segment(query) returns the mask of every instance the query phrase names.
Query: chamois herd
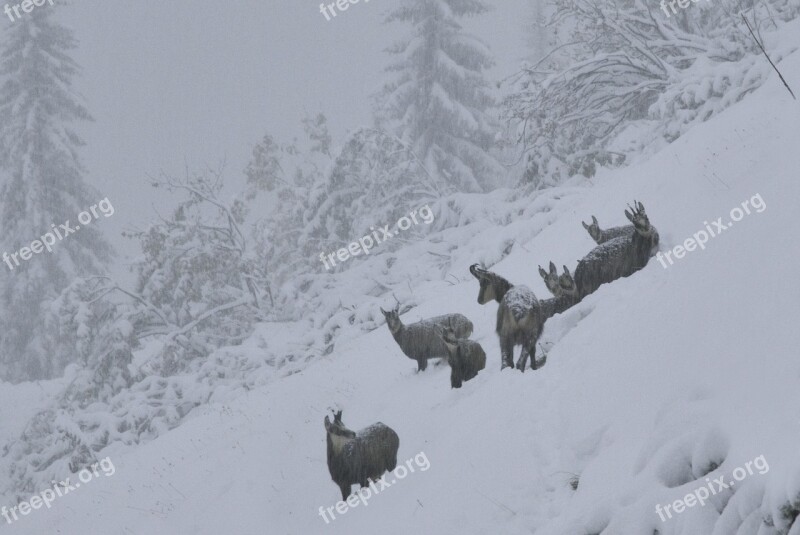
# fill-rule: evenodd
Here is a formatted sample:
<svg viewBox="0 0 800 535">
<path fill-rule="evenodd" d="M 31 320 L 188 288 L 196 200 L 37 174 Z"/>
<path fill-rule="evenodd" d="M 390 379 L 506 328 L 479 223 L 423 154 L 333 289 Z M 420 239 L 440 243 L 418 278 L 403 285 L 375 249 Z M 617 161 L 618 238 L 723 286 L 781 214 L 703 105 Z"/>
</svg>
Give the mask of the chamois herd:
<svg viewBox="0 0 800 535">
<path fill-rule="evenodd" d="M 539 266 L 539 273 L 553 298 L 539 300 L 529 288 L 523 285 L 514 285 L 499 275 L 473 264 L 468 270 L 479 282 L 478 303 L 483 305 L 491 301 L 498 302 L 496 330 L 500 343 L 501 368 L 514 367 L 513 356 L 515 346 L 521 346 L 521 352 L 516 364 L 517 369 L 524 372 L 529 358 L 532 370 L 537 368 L 535 349 L 547 319 L 570 308 L 604 284 L 630 275 L 643 268 L 658 249 L 659 237 L 657 230 L 651 224 L 642 204 L 634 200 L 634 206 L 623 212 L 631 224 L 602 230 L 593 215 L 591 224 L 581 223 L 597 245 L 578 262 L 573 275 L 565 265 L 560 275 L 553 261 L 549 263 L 549 272 Z M 461 313 L 446 314 L 406 325 L 399 318 L 399 304 L 391 311 L 381 309 L 391 334 L 404 354 L 417 362 L 417 372 L 425 371 L 429 358 L 449 363 L 451 388 L 459 388 L 486 367 L 486 355 L 480 344 L 468 339 L 473 331 L 473 323 Z M 352 483 L 365 487 L 368 482 L 395 468 L 399 439 L 394 430 L 379 422 L 356 433 L 345 427 L 338 410 L 332 423 L 325 417 L 328 465 L 331 477 L 340 488 L 343 501 L 349 496 Z"/>
</svg>

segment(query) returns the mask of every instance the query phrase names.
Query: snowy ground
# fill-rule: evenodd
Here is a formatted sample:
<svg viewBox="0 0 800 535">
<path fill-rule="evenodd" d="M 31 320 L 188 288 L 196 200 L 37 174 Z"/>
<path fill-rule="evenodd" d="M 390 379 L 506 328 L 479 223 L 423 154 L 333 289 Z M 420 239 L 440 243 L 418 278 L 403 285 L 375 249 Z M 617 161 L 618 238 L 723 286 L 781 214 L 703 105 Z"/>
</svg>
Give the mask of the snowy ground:
<svg viewBox="0 0 800 535">
<path fill-rule="evenodd" d="M 800 415 L 800 365 L 796 349 L 800 344 L 800 280 L 796 277 L 800 151 L 800 109 L 774 77 L 761 89 L 720 116 L 700 126 L 641 165 L 602 175 L 558 204 L 550 225 L 491 269 L 547 298 L 536 267 L 551 260 L 570 267 L 594 245 L 579 223 L 595 213 L 603 227 L 626 223 L 622 212 L 628 202 L 641 199 L 661 236 L 661 251 L 668 250 L 721 216 L 727 224 L 730 210 L 759 193 L 767 209 L 748 216 L 665 270 L 655 259 L 641 273 L 606 286 L 563 315 L 549 320 L 541 343 L 549 349 L 547 366 L 535 372 L 502 371 L 494 328 L 496 304 L 477 305 L 477 281 L 468 280 L 418 299 L 421 304 L 401 318 L 407 322 L 446 312 L 462 312 L 476 324 L 475 338 L 487 352 L 487 369 L 459 390 L 451 390 L 446 366 L 415 374 L 415 363 L 402 355 L 385 327 L 346 341 L 305 369 L 224 404 L 211 404 L 178 428 L 135 450 L 107 451 L 116 468 L 114 476 L 101 477 L 6 527 L 6 533 L 233 534 L 383 533 L 624 534 L 769 534 L 786 525 L 777 510 L 800 496 Z M 344 410 L 344 422 L 354 430 L 380 420 L 400 434 L 400 463 L 424 451 L 431 467 L 416 471 L 328 524 L 318 514 L 319 507 L 333 507 L 340 497 L 326 470 L 324 417 L 334 405 Z M 695 506 L 663 523 L 655 511 L 656 504 L 669 504 L 701 486 L 763 454 L 770 471 L 752 474 L 702 507 Z M 780 64 L 790 84 L 800 89 L 800 53 Z M 527 234 L 514 225 L 494 231 L 498 237 L 513 238 Z M 20 431 L 4 420 L 4 435 Z M 570 487 L 573 475 L 580 476 L 577 491 Z M 776 529 L 761 523 L 770 514 Z"/>
</svg>

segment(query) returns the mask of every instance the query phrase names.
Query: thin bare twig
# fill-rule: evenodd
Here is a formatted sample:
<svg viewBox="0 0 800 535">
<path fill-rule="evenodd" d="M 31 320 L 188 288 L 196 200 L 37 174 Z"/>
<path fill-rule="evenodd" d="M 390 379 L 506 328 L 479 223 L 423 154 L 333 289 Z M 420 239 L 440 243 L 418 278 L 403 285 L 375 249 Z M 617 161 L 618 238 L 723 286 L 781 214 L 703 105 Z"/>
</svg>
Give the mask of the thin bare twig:
<svg viewBox="0 0 800 535">
<path fill-rule="evenodd" d="M 744 14 L 742 14 L 742 18 L 744 21 L 751 35 L 765 56 L 768 60 L 770 64 L 777 73 L 781 81 L 790 93 L 794 100 L 797 100 L 792 90 L 787 83 L 781 73 L 772 61 L 765 50 L 761 43 L 757 38 Z"/>
</svg>

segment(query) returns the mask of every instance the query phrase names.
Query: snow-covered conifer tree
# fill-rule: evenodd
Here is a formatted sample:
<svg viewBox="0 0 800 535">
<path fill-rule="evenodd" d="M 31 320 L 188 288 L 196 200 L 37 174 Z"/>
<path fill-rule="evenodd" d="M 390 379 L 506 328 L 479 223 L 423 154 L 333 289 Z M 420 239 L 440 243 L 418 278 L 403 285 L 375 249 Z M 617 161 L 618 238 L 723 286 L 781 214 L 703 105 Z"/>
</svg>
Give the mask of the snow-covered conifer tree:
<svg viewBox="0 0 800 535">
<path fill-rule="evenodd" d="M 0 243 L 3 251 L 12 254 L 50 230 L 52 224 L 59 225 L 67 221 L 74 229 L 77 215 L 103 198 L 84 182 L 85 171 L 78 157 L 78 150 L 84 144 L 73 128 L 75 123 L 91 119 L 71 84 L 79 68 L 67 53 L 77 45 L 70 30 L 50 20 L 55 11 L 51 8 L 35 10 L 10 26 L 0 56 L 0 170 Z M 52 377 L 60 372 L 65 362 L 52 362 L 48 351 L 44 350 L 40 334 L 47 305 L 77 276 L 100 273 L 112 254 L 112 248 L 104 239 L 99 229 L 91 225 L 80 225 L 80 230 L 57 242 L 51 252 L 44 251 L 16 265 L 15 260 L 3 265 L 0 287 L 0 376 L 12 380 Z"/>
<path fill-rule="evenodd" d="M 488 9 L 481 0 L 406 0 L 388 15 L 386 22 L 403 22 L 411 25 L 410 35 L 387 49 L 395 58 L 386 70 L 394 77 L 384 88 L 379 98 L 378 122 L 380 126 L 394 133 L 419 157 L 438 183 L 437 188 L 472 192 L 493 189 L 500 181 L 505 171 L 490 152 L 495 144 L 497 129 L 489 112 L 495 102 L 484 71 L 493 65 L 491 53 L 482 41 L 462 29 L 457 19 L 466 16 L 479 15 Z"/>
</svg>

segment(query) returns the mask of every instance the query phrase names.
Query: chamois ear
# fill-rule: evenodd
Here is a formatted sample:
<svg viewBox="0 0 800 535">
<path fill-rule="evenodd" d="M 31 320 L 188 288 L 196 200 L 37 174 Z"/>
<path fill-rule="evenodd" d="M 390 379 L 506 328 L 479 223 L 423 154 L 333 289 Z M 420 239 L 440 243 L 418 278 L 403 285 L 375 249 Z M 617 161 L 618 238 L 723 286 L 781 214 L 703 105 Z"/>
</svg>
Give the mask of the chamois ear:
<svg viewBox="0 0 800 535">
<path fill-rule="evenodd" d="M 632 213 L 627 210 L 625 210 L 625 214 L 628 220 L 632 223 L 634 222 L 634 218 Z"/>
<path fill-rule="evenodd" d="M 581 221 L 583 227 L 588 231 L 590 228 L 590 226 L 585 223 L 586 222 Z"/>
<path fill-rule="evenodd" d="M 326 430 L 328 430 L 331 424 L 329 417 L 326 415 L 324 419 L 324 426 Z"/>
<path fill-rule="evenodd" d="M 389 313 L 383 309 L 381 308 L 383 307 L 379 307 L 380 309 L 380 310 L 385 317 L 388 316 Z"/>
<path fill-rule="evenodd" d="M 553 275 L 557 275 L 557 269 L 554 263 L 551 261 L 549 265 L 550 274 Z"/>
<path fill-rule="evenodd" d="M 335 413 L 334 422 L 342 423 L 342 419 L 341 421 L 342 415 L 342 410 L 339 410 L 339 411 Z"/>
<path fill-rule="evenodd" d="M 593 214 L 592 217 L 592 222 L 594 226 L 598 226 L 598 222 L 595 216 Z"/>
<path fill-rule="evenodd" d="M 547 278 L 548 274 L 539 264 L 539 266 L 538 268 L 540 276 L 543 278 Z"/>
<path fill-rule="evenodd" d="M 570 277 L 571 277 L 570 271 L 569 270 L 566 265 L 563 266 L 564 274 L 566 275 Z"/>
</svg>

